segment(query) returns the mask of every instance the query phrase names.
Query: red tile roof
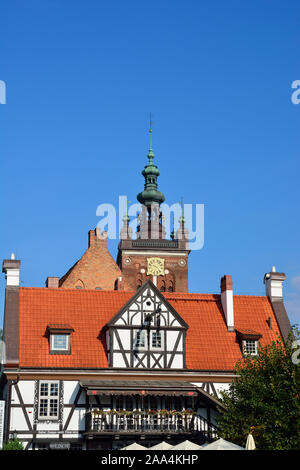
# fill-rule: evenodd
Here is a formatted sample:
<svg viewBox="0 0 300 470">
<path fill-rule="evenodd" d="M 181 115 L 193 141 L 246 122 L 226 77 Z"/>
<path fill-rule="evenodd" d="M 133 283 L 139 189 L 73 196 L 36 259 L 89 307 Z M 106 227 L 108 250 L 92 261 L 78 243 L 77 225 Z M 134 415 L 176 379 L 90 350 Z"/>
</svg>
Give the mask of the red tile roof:
<svg viewBox="0 0 300 470">
<path fill-rule="evenodd" d="M 19 310 L 20 322 L 20 367 L 53 368 L 108 368 L 103 328 L 106 324 L 134 294 L 135 292 L 37 288 L 23 287 L 20 291 L 20 306 Z M 189 326 L 186 339 L 186 360 L 188 369 L 205 370 L 233 370 L 235 364 L 241 357 L 241 351 L 235 333 L 227 331 L 221 304 L 220 295 L 180 293 L 164 293 L 165 297 Z M 264 346 L 278 337 L 279 329 L 271 304 L 267 297 L 234 295 L 234 316 L 236 330 L 252 330 L 262 335 L 260 342 Z M 71 355 L 50 355 L 46 326 L 52 323 L 71 325 L 74 330 L 71 334 Z M 268 318 L 271 317 L 272 331 L 268 325 Z"/>
</svg>

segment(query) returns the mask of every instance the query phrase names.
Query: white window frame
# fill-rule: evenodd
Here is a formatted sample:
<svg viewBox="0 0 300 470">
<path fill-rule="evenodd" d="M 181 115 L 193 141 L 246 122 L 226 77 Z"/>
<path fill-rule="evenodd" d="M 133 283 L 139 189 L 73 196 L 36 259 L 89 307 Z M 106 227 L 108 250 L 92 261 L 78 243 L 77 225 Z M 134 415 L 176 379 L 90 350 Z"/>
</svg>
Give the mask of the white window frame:
<svg viewBox="0 0 300 470">
<path fill-rule="evenodd" d="M 145 330 L 134 330 L 134 334 L 133 347 L 138 351 L 148 351 L 148 337 L 147 339 L 148 332 Z M 157 334 L 157 330 L 150 330 L 150 333 L 149 350 L 160 351 L 164 349 L 164 336 L 160 330 L 159 332 L 161 340 L 161 345 L 159 346 L 153 346 L 153 334 Z M 144 346 L 141 346 L 137 345 L 137 336 L 138 334 L 142 334 L 144 338 Z"/>
<path fill-rule="evenodd" d="M 51 333 L 50 338 L 50 351 L 53 352 L 69 352 L 70 350 L 70 334 L 62 333 L 56 332 L 58 333 Z M 54 346 L 54 342 L 55 336 L 62 336 L 66 337 L 66 347 L 64 348 L 58 348 Z"/>
<path fill-rule="evenodd" d="M 256 340 L 249 339 L 247 340 L 243 340 L 243 352 L 245 355 L 249 355 L 254 356 L 258 355 L 258 341 Z M 255 343 L 254 344 L 255 348 L 255 352 L 251 352 L 247 351 L 247 342 Z"/>
<path fill-rule="evenodd" d="M 47 421 L 51 420 L 52 421 L 57 421 L 59 418 L 59 407 L 60 389 L 60 385 L 59 381 L 54 381 L 41 380 L 39 383 L 39 389 L 38 412 L 38 419 L 42 421 L 42 420 Z M 55 415 L 50 415 L 51 405 L 51 401 L 56 401 L 56 410 L 57 410 Z M 47 412 L 46 414 L 41 414 L 41 410 L 42 400 L 46 402 L 46 406 Z M 51 394 L 51 385 L 57 385 L 57 394 Z M 47 384 L 47 394 L 42 394 L 42 386 Z"/>
</svg>

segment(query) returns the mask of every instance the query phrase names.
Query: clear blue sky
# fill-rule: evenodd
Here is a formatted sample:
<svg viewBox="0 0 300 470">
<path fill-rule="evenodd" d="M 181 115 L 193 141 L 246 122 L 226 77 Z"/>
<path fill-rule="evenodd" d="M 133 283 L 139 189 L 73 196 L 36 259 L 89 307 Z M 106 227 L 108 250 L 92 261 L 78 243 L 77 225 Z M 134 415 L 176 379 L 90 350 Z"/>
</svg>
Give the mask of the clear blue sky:
<svg viewBox="0 0 300 470">
<path fill-rule="evenodd" d="M 149 1 L 53 0 L 2 1 L 0 23 L 0 77 L 7 85 L 7 103 L 0 106 L 1 195 L 1 258 L 8 258 L 13 251 L 21 262 L 21 278 L 23 286 L 43 286 L 47 276 L 62 276 L 87 248 L 87 232 L 97 224 L 96 207 L 101 203 L 117 204 L 119 195 L 127 195 L 132 202 L 143 187 L 141 171 L 146 163 L 149 111 L 153 113 L 153 145 L 157 164 L 160 170 L 159 187 L 170 204 L 184 198 L 184 203 L 205 203 L 205 244 L 203 249 L 190 254 L 190 292 L 219 292 L 220 276 L 231 273 L 235 293 L 264 295 L 263 275 L 274 265 L 288 276 L 283 291 L 292 323 L 300 323 L 299 176 L 299 140 L 300 106 L 291 103 L 291 83 L 299 78 L 300 6 L 299 1 L 253 0 L 242 1 L 158 0 Z M 4 304 L 4 274 L 0 283 L 1 303 Z M 110 240 L 109 247 L 115 258 L 117 243 Z"/>
</svg>

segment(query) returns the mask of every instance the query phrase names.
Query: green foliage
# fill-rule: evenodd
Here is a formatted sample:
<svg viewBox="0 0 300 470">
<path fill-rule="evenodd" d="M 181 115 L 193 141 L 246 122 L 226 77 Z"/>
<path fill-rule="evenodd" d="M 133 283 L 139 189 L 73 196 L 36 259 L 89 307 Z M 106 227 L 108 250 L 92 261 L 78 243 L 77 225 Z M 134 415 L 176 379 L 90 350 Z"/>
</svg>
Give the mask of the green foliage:
<svg viewBox="0 0 300 470">
<path fill-rule="evenodd" d="M 295 340 L 300 337 L 298 330 L 294 328 L 287 341 L 283 342 L 281 338 L 266 347 L 260 348 L 258 356 L 247 356 L 241 361 L 236 364 L 236 370 L 237 378 L 230 386 L 229 390 L 222 393 L 222 403 L 226 407 L 226 411 L 219 409 L 220 414 L 218 420 L 221 437 L 237 444 L 245 447 L 247 436 L 251 430 L 257 449 L 282 450 L 300 449 L 300 366 L 299 361 L 292 360 L 293 352 L 295 357 Z"/>
<path fill-rule="evenodd" d="M 10 440 L 5 444 L 3 444 L 2 450 L 24 450 L 24 448 L 22 444 L 19 440 L 15 438 L 16 439 Z"/>
</svg>

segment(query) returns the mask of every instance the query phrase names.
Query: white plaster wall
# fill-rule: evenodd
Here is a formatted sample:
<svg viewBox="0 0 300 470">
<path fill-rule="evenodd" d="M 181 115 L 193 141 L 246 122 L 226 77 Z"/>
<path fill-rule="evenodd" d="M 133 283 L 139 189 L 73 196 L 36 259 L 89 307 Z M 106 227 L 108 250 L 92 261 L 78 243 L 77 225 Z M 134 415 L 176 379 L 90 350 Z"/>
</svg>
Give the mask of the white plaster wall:
<svg viewBox="0 0 300 470">
<path fill-rule="evenodd" d="M 128 350 L 129 348 L 130 350 L 130 330 L 125 329 L 127 330 L 120 329 L 118 332 L 123 348 Z M 115 339 L 114 343 L 115 345 L 115 349 L 119 348 L 118 347 L 118 343 L 116 339 Z"/>
<path fill-rule="evenodd" d="M 12 386 L 11 391 L 11 403 L 14 404 L 18 404 L 20 403 L 14 386 Z"/>
<path fill-rule="evenodd" d="M 64 381 L 64 404 L 73 404 L 77 395 L 79 388 L 80 390 L 80 385 L 78 381 Z M 85 404 L 85 393 L 83 390 L 79 398 L 78 404 Z"/>
<path fill-rule="evenodd" d="M 171 369 L 182 368 L 183 366 L 183 356 L 179 354 L 175 354 L 171 367 Z M 171 354 L 167 354 L 167 363 L 168 363 L 172 355 Z"/>
<path fill-rule="evenodd" d="M 56 420 L 56 422 L 48 421 L 39 421 L 37 424 L 37 431 L 58 431 L 59 429 L 59 424 Z"/>
<path fill-rule="evenodd" d="M 21 408 L 11 408 L 11 412 L 10 429 L 11 431 L 20 429 L 24 431 L 29 429 L 28 428 L 24 414 Z"/>
<path fill-rule="evenodd" d="M 34 392 L 34 388 L 35 384 L 34 381 L 27 381 L 23 380 L 23 381 L 18 382 L 18 386 L 24 403 L 33 403 Z M 14 390 L 14 392 L 16 396 L 16 392 Z M 12 402 L 15 403 L 17 402 Z"/>
<path fill-rule="evenodd" d="M 67 430 L 69 431 L 73 431 L 84 430 L 85 428 L 85 409 L 83 408 L 79 408 L 81 409 L 76 408 L 73 413 L 72 417 L 69 423 Z M 71 409 L 65 409 L 64 412 L 64 418 L 63 423 L 65 424 L 68 418 Z"/>
<path fill-rule="evenodd" d="M 126 366 L 125 362 L 121 353 L 117 353 L 115 352 L 113 356 L 113 367 L 126 367 Z"/>
<path fill-rule="evenodd" d="M 179 334 L 179 332 L 177 331 L 167 331 L 166 337 L 167 339 L 167 350 L 173 350 L 177 339 Z M 181 351 L 180 352 L 183 350 L 183 346 L 182 337 L 181 338 L 178 345 L 177 351 Z"/>
</svg>

